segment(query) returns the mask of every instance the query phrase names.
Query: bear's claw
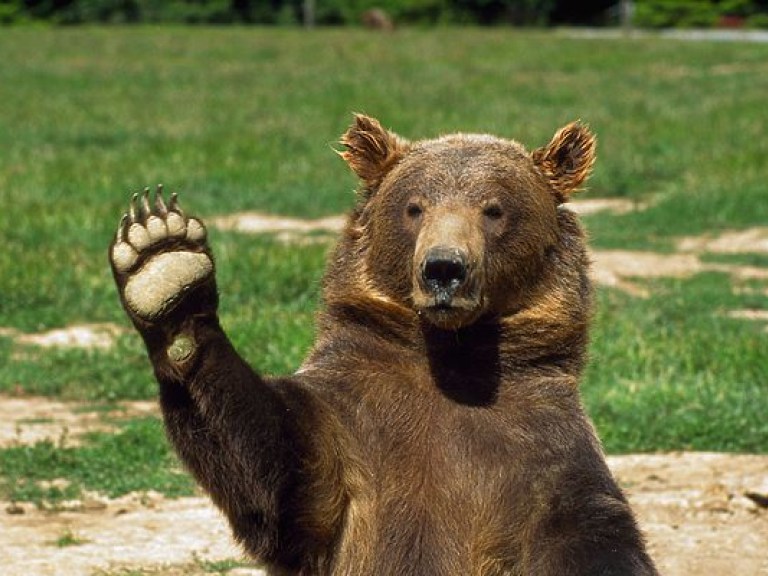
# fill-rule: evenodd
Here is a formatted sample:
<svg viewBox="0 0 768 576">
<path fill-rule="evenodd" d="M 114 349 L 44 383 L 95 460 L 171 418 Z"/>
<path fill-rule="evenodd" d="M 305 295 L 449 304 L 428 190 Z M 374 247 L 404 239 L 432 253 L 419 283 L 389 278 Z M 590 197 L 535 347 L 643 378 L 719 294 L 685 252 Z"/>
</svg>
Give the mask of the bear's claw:
<svg viewBox="0 0 768 576">
<path fill-rule="evenodd" d="M 211 277 L 213 273 L 213 262 L 207 249 L 205 227 L 199 220 L 185 216 L 178 203 L 177 195 L 173 194 L 167 206 L 162 196 L 161 184 L 155 193 L 154 202 L 150 204 L 150 190 L 146 187 L 141 195 L 133 194 L 128 211 L 122 216 L 110 253 L 110 259 L 128 312 L 146 321 L 155 322 L 176 307 L 189 291 Z"/>
</svg>

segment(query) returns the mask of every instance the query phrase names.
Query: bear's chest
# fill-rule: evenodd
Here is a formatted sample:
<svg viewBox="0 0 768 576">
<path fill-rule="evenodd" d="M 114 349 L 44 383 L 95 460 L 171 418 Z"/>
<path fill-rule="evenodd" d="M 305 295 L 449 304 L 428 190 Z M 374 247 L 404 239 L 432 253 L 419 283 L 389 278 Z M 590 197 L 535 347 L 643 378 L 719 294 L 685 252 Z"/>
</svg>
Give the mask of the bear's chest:
<svg viewBox="0 0 768 576">
<path fill-rule="evenodd" d="M 404 566 L 421 565 L 440 568 L 436 573 L 469 573 L 468 568 L 481 560 L 505 565 L 504 558 L 514 558 L 519 545 L 518 538 L 521 514 L 530 492 L 530 479 L 521 469 L 526 466 L 520 431 L 508 425 L 503 417 L 492 409 L 459 405 L 449 399 L 412 393 L 401 393 L 389 402 L 381 397 L 361 410 L 361 453 L 368 464 L 370 483 L 366 492 L 375 513 L 373 531 L 375 546 L 389 548 L 395 541 L 408 545 L 392 547 L 414 556 L 402 559 Z M 423 551 L 440 551 L 439 557 L 421 558 Z M 411 402 L 411 411 L 403 411 L 400 407 Z M 377 414 L 364 414 L 373 409 Z"/>
</svg>

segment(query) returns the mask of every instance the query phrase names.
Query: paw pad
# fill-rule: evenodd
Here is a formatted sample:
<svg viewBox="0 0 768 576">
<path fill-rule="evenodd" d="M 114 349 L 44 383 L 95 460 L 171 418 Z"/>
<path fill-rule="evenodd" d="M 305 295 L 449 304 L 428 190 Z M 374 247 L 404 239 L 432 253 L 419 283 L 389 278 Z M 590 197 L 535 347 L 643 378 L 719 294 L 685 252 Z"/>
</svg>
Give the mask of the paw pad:
<svg viewBox="0 0 768 576">
<path fill-rule="evenodd" d="M 185 294 L 211 276 L 213 272 L 213 263 L 206 250 L 206 229 L 198 219 L 186 217 L 178 204 L 177 196 L 173 194 L 167 206 L 162 196 L 162 187 L 158 186 L 154 201 L 151 205 L 148 188 L 142 195 L 134 194 L 129 210 L 122 218 L 110 252 L 112 265 L 122 287 L 125 302 L 132 313 L 147 321 L 157 320 L 177 305 Z"/>
</svg>

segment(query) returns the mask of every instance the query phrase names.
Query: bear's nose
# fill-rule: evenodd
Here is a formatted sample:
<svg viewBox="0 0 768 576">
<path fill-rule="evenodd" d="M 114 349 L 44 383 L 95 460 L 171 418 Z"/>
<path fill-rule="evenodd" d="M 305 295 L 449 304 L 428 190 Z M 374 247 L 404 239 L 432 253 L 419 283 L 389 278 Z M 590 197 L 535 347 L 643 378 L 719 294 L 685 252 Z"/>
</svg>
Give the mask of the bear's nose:
<svg viewBox="0 0 768 576">
<path fill-rule="evenodd" d="M 449 247 L 436 247 L 430 249 L 425 256 L 422 269 L 422 277 L 427 289 L 435 295 L 438 305 L 445 305 L 449 304 L 455 292 L 465 281 L 467 277 L 467 257 L 463 250 Z"/>
</svg>

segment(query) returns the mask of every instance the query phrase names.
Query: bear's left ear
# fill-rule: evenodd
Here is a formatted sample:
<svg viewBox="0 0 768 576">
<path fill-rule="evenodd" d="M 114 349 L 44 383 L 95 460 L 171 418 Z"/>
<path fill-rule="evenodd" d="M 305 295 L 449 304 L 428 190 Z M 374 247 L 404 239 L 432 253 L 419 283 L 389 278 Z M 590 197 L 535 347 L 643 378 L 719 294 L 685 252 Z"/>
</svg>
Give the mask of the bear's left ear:
<svg viewBox="0 0 768 576">
<path fill-rule="evenodd" d="M 570 194 L 578 190 L 589 176 L 595 160 L 596 139 L 586 126 L 578 122 L 573 122 L 560 129 L 546 146 L 533 151 L 532 158 L 534 163 L 548 181 L 555 193 L 558 204 L 568 201 Z"/>
<path fill-rule="evenodd" d="M 364 115 L 356 114 L 354 122 L 342 136 L 339 142 L 347 149 L 339 153 L 342 157 L 363 182 L 369 191 L 377 187 L 389 171 L 402 157 L 409 149 L 408 141 L 385 129 L 381 125 L 376 119 Z"/>
</svg>

